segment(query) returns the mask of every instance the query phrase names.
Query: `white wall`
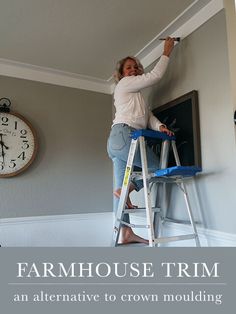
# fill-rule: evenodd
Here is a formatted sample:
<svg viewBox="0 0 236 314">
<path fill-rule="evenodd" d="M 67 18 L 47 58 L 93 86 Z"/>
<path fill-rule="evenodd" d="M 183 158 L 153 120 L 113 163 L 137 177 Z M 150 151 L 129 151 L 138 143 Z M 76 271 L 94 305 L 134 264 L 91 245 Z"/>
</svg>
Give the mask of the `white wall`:
<svg viewBox="0 0 236 314">
<path fill-rule="evenodd" d="M 236 88 L 235 90 L 236 82 L 236 57 L 235 59 L 236 53 L 236 4 L 235 0 L 224 0 L 224 4 L 226 15 L 227 36 L 228 40 L 228 51 L 230 68 L 231 82 L 231 87 L 233 100 L 234 110 L 236 110 Z"/>
</svg>

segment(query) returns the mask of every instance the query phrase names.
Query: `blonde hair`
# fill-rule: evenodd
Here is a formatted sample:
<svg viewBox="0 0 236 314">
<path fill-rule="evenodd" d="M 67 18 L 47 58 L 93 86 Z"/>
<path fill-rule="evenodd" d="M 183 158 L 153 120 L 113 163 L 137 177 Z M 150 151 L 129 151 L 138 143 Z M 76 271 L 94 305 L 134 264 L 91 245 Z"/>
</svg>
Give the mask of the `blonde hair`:
<svg viewBox="0 0 236 314">
<path fill-rule="evenodd" d="M 124 58 L 117 62 L 115 71 L 113 76 L 114 76 L 115 81 L 118 82 L 123 78 L 123 69 L 124 65 L 127 60 L 132 60 L 137 64 L 138 70 L 138 75 L 140 75 L 144 73 L 144 69 L 142 65 L 139 60 L 135 57 L 131 56 L 128 56 Z"/>
</svg>

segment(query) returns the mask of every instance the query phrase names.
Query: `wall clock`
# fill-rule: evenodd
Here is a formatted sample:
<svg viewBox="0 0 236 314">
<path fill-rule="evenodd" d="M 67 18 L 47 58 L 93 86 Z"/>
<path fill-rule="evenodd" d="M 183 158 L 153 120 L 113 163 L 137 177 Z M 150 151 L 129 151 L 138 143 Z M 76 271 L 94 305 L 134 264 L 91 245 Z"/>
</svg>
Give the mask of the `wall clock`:
<svg viewBox="0 0 236 314">
<path fill-rule="evenodd" d="M 31 165 L 36 156 L 38 145 L 37 140 L 36 133 L 33 127 L 29 121 L 21 115 L 17 113 L 10 111 L 10 100 L 6 98 L 1 98 L 0 101 L 0 178 L 9 177 L 15 176 L 24 171 Z"/>
</svg>

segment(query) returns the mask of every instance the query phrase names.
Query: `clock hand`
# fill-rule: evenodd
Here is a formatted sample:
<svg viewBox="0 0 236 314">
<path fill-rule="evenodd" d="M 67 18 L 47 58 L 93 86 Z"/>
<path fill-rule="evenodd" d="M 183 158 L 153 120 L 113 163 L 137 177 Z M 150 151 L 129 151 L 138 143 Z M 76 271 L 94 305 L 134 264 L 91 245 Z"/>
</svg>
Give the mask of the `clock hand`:
<svg viewBox="0 0 236 314">
<path fill-rule="evenodd" d="M 4 142 L 3 144 L 2 134 L 0 134 L 0 142 L 2 150 L 3 152 L 3 148 Z"/>
<path fill-rule="evenodd" d="M 1 154 L 3 162 L 3 166 L 5 163 L 5 155 L 4 148 L 9 149 L 9 147 L 4 144 L 3 140 L 2 136 L 3 138 L 3 134 L 0 133 L 0 140 L 1 150 Z"/>
<path fill-rule="evenodd" d="M 0 143 L 2 148 L 5 147 L 7 149 L 9 149 L 9 147 L 5 145 L 4 141 L 3 143 L 3 137 L 2 139 L 3 134 L 0 134 Z"/>
<path fill-rule="evenodd" d="M 5 149 L 9 149 L 10 148 L 3 143 L 3 145 Z"/>
<path fill-rule="evenodd" d="M 2 159 L 3 165 L 5 164 L 4 155 L 5 155 L 3 146 L 4 144 L 2 140 L 2 134 L 0 134 L 0 138 L 1 152 Z"/>
</svg>

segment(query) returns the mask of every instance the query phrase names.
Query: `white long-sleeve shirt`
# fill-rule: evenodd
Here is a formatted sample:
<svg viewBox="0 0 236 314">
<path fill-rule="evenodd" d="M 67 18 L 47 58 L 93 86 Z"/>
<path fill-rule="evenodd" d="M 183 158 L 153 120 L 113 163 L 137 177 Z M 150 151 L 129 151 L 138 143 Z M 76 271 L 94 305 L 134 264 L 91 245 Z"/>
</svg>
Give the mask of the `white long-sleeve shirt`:
<svg viewBox="0 0 236 314">
<path fill-rule="evenodd" d="M 141 94 L 140 90 L 144 88 L 148 87 L 156 83 L 161 79 L 165 72 L 168 65 L 169 59 L 167 56 L 162 55 L 160 59 L 155 66 L 151 72 L 145 74 L 134 76 L 127 76 L 122 78 L 118 83 L 115 89 L 114 94 L 114 104 L 116 109 L 115 118 L 113 121 L 113 125 L 120 123 L 126 124 L 136 129 L 144 129 L 148 127 L 153 130 L 159 131 L 159 127 L 163 125 L 152 113 L 149 107 L 145 102 Z"/>
</svg>

